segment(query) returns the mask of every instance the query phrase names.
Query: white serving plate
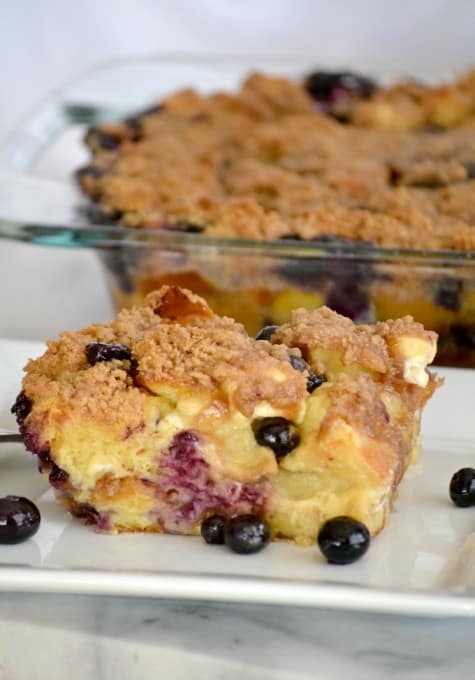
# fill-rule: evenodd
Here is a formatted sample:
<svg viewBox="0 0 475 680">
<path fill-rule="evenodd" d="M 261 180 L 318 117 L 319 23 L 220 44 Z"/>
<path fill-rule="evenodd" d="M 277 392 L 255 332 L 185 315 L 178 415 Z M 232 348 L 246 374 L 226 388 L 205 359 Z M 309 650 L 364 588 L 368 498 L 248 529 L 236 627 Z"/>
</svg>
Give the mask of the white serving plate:
<svg viewBox="0 0 475 680">
<path fill-rule="evenodd" d="M 470 370 L 448 369 L 441 371 L 446 377 L 446 383 L 428 406 L 424 418 L 421 462 L 408 471 L 386 529 L 374 539 L 368 553 L 357 563 L 343 567 L 326 564 L 316 547 L 301 548 L 285 543 L 274 543 L 261 553 L 250 556 L 235 555 L 222 546 L 208 546 L 200 538 L 156 535 L 103 535 L 71 518 L 55 502 L 45 480 L 36 472 L 36 460 L 18 444 L 2 444 L 0 451 L 0 495 L 11 493 L 28 496 L 38 504 L 43 518 L 38 533 L 24 544 L 0 546 L 0 590 L 7 591 L 80 593 L 279 604 L 389 612 L 401 614 L 436 616 L 475 616 L 475 509 L 458 509 L 448 499 L 448 486 L 451 475 L 460 467 L 475 464 L 475 419 L 472 413 L 473 374 Z M 0 340 L 0 427 L 14 427 L 9 409 L 19 388 L 22 368 L 28 357 L 40 354 L 44 347 L 37 343 Z"/>
</svg>

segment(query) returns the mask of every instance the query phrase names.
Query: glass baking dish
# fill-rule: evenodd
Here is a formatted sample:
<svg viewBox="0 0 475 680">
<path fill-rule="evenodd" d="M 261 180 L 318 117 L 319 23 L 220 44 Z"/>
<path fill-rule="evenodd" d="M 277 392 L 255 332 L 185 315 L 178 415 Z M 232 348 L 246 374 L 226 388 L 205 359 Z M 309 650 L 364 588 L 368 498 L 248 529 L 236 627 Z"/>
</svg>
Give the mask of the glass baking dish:
<svg viewBox="0 0 475 680">
<path fill-rule="evenodd" d="M 116 121 L 179 88 L 191 86 L 203 92 L 235 88 L 245 75 L 254 69 L 298 78 L 322 65 L 312 58 L 202 57 L 156 57 L 120 60 L 99 67 L 75 80 L 47 100 L 10 139 L 0 155 L 0 237 L 30 242 L 48 247 L 61 246 L 94 248 L 100 257 L 116 307 L 138 304 L 147 292 L 165 283 L 184 285 L 206 298 L 217 312 L 237 318 L 253 335 L 264 325 L 285 323 L 292 309 L 326 304 L 359 322 L 382 320 L 410 314 L 440 334 L 438 364 L 475 367 L 475 252 L 386 249 L 360 244 L 287 241 L 257 242 L 245 239 L 215 238 L 198 234 L 134 229 L 103 223 L 97 213 L 92 218 L 88 205 L 74 182 L 74 172 L 89 159 L 82 139 L 88 126 L 107 120 Z M 383 81 L 403 75 L 396 68 L 389 72 L 354 63 L 349 66 Z M 339 70 L 349 64 L 332 64 L 331 68 Z M 428 80 L 428 73 L 411 73 Z"/>
</svg>

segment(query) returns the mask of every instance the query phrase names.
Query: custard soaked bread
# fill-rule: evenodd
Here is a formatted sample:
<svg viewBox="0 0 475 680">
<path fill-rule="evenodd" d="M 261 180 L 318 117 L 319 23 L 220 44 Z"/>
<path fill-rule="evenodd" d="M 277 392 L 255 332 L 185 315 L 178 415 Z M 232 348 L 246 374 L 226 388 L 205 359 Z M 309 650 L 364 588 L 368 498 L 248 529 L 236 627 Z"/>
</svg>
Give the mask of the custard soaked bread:
<svg viewBox="0 0 475 680">
<path fill-rule="evenodd" d="M 21 392 L 14 407 L 26 447 L 38 456 L 40 471 L 48 476 L 58 499 L 76 516 L 83 516 L 105 531 L 139 531 L 197 534 L 204 519 L 217 514 L 226 517 L 251 514 L 266 520 L 274 538 L 288 538 L 303 543 L 314 540 L 325 519 L 346 514 L 364 522 L 373 534 L 383 527 L 398 482 L 418 451 L 421 409 L 437 386 L 437 379 L 425 369 L 436 352 L 436 336 L 408 318 L 362 327 L 324 307 L 315 311 L 296 310 L 290 322 L 268 333 L 270 340 L 252 340 L 237 322 L 214 314 L 202 299 L 184 289 L 164 287 L 148 296 L 144 306 L 121 311 L 114 322 L 62 334 L 59 341 L 50 342 L 43 356 L 28 363 Z"/>
</svg>

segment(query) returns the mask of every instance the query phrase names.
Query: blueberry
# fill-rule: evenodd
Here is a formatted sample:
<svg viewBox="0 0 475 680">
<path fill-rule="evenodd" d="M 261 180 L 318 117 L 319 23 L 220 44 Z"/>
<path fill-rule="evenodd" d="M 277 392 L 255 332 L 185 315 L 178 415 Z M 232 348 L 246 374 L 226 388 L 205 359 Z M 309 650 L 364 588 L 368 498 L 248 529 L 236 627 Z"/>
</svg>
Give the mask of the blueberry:
<svg viewBox="0 0 475 680">
<path fill-rule="evenodd" d="M 86 349 L 86 354 L 88 362 L 92 365 L 94 365 L 99 362 L 110 361 L 114 359 L 122 360 L 131 359 L 131 350 L 126 346 L 122 344 L 111 344 L 96 342 L 87 344 Z"/>
<path fill-rule="evenodd" d="M 186 233 L 201 233 L 205 230 L 205 226 L 198 224 L 185 220 L 179 220 L 175 222 L 170 224 L 166 228 L 173 231 L 178 231 Z"/>
<path fill-rule="evenodd" d="M 327 381 L 326 375 L 320 374 L 316 374 L 310 370 L 309 375 L 307 379 L 307 392 L 311 393 L 325 382 Z"/>
<path fill-rule="evenodd" d="M 371 311 L 368 297 L 364 289 L 358 283 L 342 282 L 339 285 L 337 282 L 327 296 L 326 301 L 327 306 L 338 313 L 355 321 L 365 321 L 369 319 Z"/>
<path fill-rule="evenodd" d="M 123 123 L 127 128 L 132 141 L 139 141 L 142 136 L 142 126 L 140 118 L 134 116 L 124 120 Z"/>
<path fill-rule="evenodd" d="M 449 491 L 451 499 L 457 507 L 469 507 L 475 505 L 475 469 L 471 468 L 462 468 L 453 475 L 450 484 Z"/>
<path fill-rule="evenodd" d="M 201 525 L 201 535 L 207 544 L 224 544 L 224 532 L 225 518 L 218 515 L 214 515 L 206 518 Z"/>
<path fill-rule="evenodd" d="M 184 228 L 185 233 L 202 233 L 205 229 L 205 227 L 201 225 L 191 224 L 193 223 L 187 223 L 185 229 Z"/>
<path fill-rule="evenodd" d="M 227 546 L 236 553 L 243 554 L 249 554 L 258 552 L 266 546 L 270 539 L 270 531 L 266 522 L 255 515 L 240 515 L 227 520 L 224 527 L 224 540 Z"/>
<path fill-rule="evenodd" d="M 93 506 L 88 503 L 78 503 L 71 508 L 71 513 L 76 517 L 85 519 L 85 523 L 90 525 L 93 524 L 99 524 L 100 516 L 98 512 Z"/>
<path fill-rule="evenodd" d="M 113 150 L 119 147 L 122 141 L 120 136 L 105 132 L 96 127 L 93 127 L 88 130 L 85 139 L 86 144 L 96 145 L 105 150 Z"/>
<path fill-rule="evenodd" d="M 59 467 L 54 463 L 52 469 L 49 475 L 49 480 L 50 484 L 54 487 L 60 487 L 63 483 L 67 482 L 69 478 L 69 474 L 64 470 Z"/>
<path fill-rule="evenodd" d="M 104 174 L 104 170 L 103 169 L 93 165 L 87 165 L 78 169 L 75 174 L 76 178 L 79 182 L 86 178 L 96 179 Z"/>
<path fill-rule="evenodd" d="M 310 394 L 318 387 L 327 380 L 326 376 L 319 374 L 315 374 L 313 371 L 304 359 L 295 355 L 289 355 L 289 361 L 294 369 L 300 372 L 308 371 L 307 384 L 307 390 Z"/>
<path fill-rule="evenodd" d="M 271 338 L 275 332 L 279 327 L 280 326 L 274 325 L 266 325 L 259 331 L 255 337 L 256 340 L 266 340 L 270 341 Z"/>
<path fill-rule="evenodd" d="M 394 166 L 388 166 L 388 173 L 389 171 L 388 181 L 391 186 L 398 186 L 402 177 L 402 174 L 400 169 Z"/>
<path fill-rule="evenodd" d="M 465 167 L 468 179 L 474 179 L 475 177 L 475 161 L 472 161 L 465 164 Z"/>
<path fill-rule="evenodd" d="M 295 233 L 287 233 L 289 234 L 285 234 L 279 237 L 279 240 L 293 240 L 300 241 L 303 239 L 302 238 L 299 234 Z"/>
<path fill-rule="evenodd" d="M 455 324 L 450 326 L 450 334 L 454 339 L 457 346 L 462 349 L 469 350 L 475 349 L 475 325 Z"/>
<path fill-rule="evenodd" d="M 307 363 L 303 358 L 296 355 L 289 355 L 289 362 L 294 369 L 300 372 L 303 372 L 310 369 Z"/>
<path fill-rule="evenodd" d="M 18 425 L 21 429 L 26 418 L 29 414 L 31 410 L 32 406 L 32 402 L 26 395 L 23 389 L 18 395 L 15 402 L 11 408 L 11 413 L 15 415 Z"/>
<path fill-rule="evenodd" d="M 375 82 L 369 78 L 350 72 L 335 72 L 317 71 L 310 74 L 305 80 L 304 86 L 315 100 L 334 103 L 344 94 L 351 97 L 368 98 L 373 94 L 376 88 Z"/>
<path fill-rule="evenodd" d="M 298 446 L 300 439 L 298 432 L 294 424 L 282 417 L 270 417 L 263 418 L 253 423 L 253 429 L 255 438 L 258 444 L 271 448 L 278 459 L 285 456 Z"/>
<path fill-rule="evenodd" d="M 437 305 L 443 308 L 454 311 L 459 311 L 461 304 L 461 294 L 463 286 L 463 280 L 452 278 L 443 278 L 438 281 L 435 288 L 434 300 Z"/>
<path fill-rule="evenodd" d="M 21 542 L 32 536 L 37 532 L 40 522 L 40 514 L 38 509 L 35 504 L 26 498 L 12 495 L 10 495 L 0 498 L 0 544 L 13 544 Z"/>
<path fill-rule="evenodd" d="M 90 203 L 78 206 L 75 211 L 82 220 L 86 220 L 89 224 L 96 225 L 116 225 L 122 216 L 123 213 L 117 210 L 109 210 L 111 209 L 104 210 L 103 207 L 94 203 Z M 96 193 L 94 193 L 90 196 L 93 200 L 97 200 L 100 196 Z"/>
<path fill-rule="evenodd" d="M 322 527 L 318 535 L 318 544 L 321 551 L 329 563 L 338 564 L 348 564 L 354 562 L 367 552 L 370 542 L 370 534 L 365 524 L 347 516 L 340 516 L 328 520 Z"/>
</svg>

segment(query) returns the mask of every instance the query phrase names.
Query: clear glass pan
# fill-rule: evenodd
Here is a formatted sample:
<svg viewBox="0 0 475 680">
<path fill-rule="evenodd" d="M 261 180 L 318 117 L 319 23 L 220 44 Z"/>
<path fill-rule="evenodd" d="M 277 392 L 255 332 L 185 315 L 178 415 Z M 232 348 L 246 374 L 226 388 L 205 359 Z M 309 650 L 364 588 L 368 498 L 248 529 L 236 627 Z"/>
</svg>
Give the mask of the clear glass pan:
<svg viewBox="0 0 475 680">
<path fill-rule="evenodd" d="M 156 56 L 148 58 L 118 60 L 105 64 L 72 81 L 37 108 L 0 153 L 0 238 L 20 240 L 45 246 L 96 248 L 105 267 L 116 306 L 138 303 L 149 290 L 163 283 L 181 283 L 204 295 L 219 312 L 236 316 L 253 333 L 263 324 L 285 322 L 292 307 L 329 304 L 360 321 L 380 319 L 410 313 L 441 334 L 440 363 L 475 367 L 475 252 L 441 252 L 284 241 L 258 243 L 242 239 L 212 238 L 201 235 L 133 229 L 105 224 L 92 224 L 85 212 L 86 201 L 74 183 L 73 172 L 89 158 L 81 139 L 87 126 L 103 120 L 117 120 L 179 88 L 191 86 L 203 92 L 234 88 L 249 71 L 258 70 L 298 77 L 322 65 L 307 57 L 217 57 L 201 58 Z M 386 81 L 404 75 L 397 69 L 382 72 L 362 64 L 331 64 L 335 70 L 346 66 Z M 440 74 L 413 73 L 415 77 L 426 78 Z"/>
</svg>

